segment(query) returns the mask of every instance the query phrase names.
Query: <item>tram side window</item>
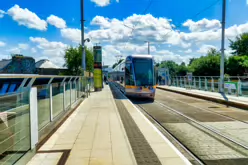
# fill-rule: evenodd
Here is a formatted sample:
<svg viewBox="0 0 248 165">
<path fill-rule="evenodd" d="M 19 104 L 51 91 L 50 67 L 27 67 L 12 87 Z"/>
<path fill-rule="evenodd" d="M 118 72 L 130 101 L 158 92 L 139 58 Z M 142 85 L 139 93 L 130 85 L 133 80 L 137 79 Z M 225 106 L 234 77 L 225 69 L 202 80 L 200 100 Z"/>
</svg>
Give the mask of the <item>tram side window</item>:
<svg viewBox="0 0 248 165">
<path fill-rule="evenodd" d="M 125 85 L 134 85 L 134 82 L 132 69 L 132 65 L 127 63 L 125 69 Z"/>
</svg>

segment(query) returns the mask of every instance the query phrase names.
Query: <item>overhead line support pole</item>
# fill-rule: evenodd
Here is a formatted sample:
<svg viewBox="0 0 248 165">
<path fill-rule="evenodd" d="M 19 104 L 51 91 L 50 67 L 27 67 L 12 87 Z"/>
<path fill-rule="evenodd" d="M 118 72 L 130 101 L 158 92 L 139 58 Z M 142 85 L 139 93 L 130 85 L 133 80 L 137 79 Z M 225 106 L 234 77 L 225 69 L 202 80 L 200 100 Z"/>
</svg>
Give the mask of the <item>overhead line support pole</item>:
<svg viewBox="0 0 248 165">
<path fill-rule="evenodd" d="M 221 48 L 221 56 L 220 71 L 220 92 L 224 92 L 224 68 L 225 52 L 225 30 L 226 14 L 226 0 L 223 0 L 222 18 L 222 33 Z"/>
<path fill-rule="evenodd" d="M 84 38 L 84 20 L 85 22 L 84 17 L 84 0 L 81 0 L 81 36 L 82 52 L 82 62 L 83 76 L 84 74 L 85 69 L 86 71 L 86 67 L 85 63 L 86 65 L 85 52 L 85 46 L 84 41 L 85 43 Z"/>
</svg>

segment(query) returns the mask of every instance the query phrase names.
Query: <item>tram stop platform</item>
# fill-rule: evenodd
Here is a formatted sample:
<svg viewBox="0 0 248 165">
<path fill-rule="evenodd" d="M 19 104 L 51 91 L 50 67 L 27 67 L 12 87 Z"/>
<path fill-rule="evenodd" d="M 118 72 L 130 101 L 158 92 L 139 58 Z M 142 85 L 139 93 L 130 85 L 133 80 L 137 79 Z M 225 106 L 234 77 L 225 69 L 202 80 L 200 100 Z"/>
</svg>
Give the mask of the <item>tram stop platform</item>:
<svg viewBox="0 0 248 165">
<path fill-rule="evenodd" d="M 101 92 L 94 92 L 86 99 L 80 105 L 66 120 L 56 131 L 37 151 L 33 158 L 29 161 L 28 165 L 53 165 L 57 164 L 78 165 L 161 165 L 176 165 L 191 164 L 173 145 L 166 137 L 162 135 L 159 131 L 125 96 L 112 86 L 112 93 L 109 86 L 105 86 Z"/>
<path fill-rule="evenodd" d="M 157 89 L 159 89 L 167 91 L 181 94 L 193 97 L 211 101 L 213 102 L 220 103 L 226 105 L 248 110 L 248 102 L 247 104 L 248 99 L 247 97 L 241 96 L 237 96 L 233 95 L 223 94 L 216 92 L 206 91 L 194 89 L 183 88 L 171 86 L 158 86 Z"/>
</svg>

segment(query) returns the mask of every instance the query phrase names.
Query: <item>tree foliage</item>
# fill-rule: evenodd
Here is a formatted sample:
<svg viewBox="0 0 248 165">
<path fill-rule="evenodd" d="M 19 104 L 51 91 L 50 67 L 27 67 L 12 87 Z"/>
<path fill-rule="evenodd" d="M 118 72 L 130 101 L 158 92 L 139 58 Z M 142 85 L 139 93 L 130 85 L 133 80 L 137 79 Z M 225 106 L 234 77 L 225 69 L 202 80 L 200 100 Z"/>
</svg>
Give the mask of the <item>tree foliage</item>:
<svg viewBox="0 0 248 165">
<path fill-rule="evenodd" d="M 230 57 L 229 57 L 226 68 L 226 73 L 227 73 L 232 76 L 243 76 L 248 67 L 248 56 L 232 56 Z"/>
<path fill-rule="evenodd" d="M 210 49 L 207 54 L 206 56 L 203 56 L 197 59 L 193 60 L 193 61 L 190 66 L 189 65 L 191 71 L 192 71 L 194 76 L 219 76 L 220 72 L 220 56 L 221 58 L 220 52 L 215 49 Z"/>
<path fill-rule="evenodd" d="M 236 37 L 235 41 L 229 40 L 230 42 L 230 47 L 233 51 L 233 54 L 236 55 L 240 56 L 244 55 L 248 55 L 248 33 L 244 33 Z"/>
<path fill-rule="evenodd" d="M 181 65 L 179 65 L 173 61 L 163 61 L 159 66 L 159 68 L 168 68 L 170 75 L 170 76 L 174 77 L 172 76 L 185 76 L 187 74 L 188 70 L 188 69 L 185 63 L 183 62 L 182 61 Z"/>
<path fill-rule="evenodd" d="M 185 76 L 187 72 L 193 72 L 194 77 L 195 76 L 220 76 L 220 65 L 221 53 L 215 49 L 210 49 L 207 54 L 206 56 L 203 56 L 199 58 L 193 58 L 189 59 L 189 63 L 187 67 L 184 62 L 180 65 L 172 61 L 168 61 L 162 62 L 159 66 L 159 68 L 168 68 L 171 76 Z M 225 71 L 224 71 L 226 75 L 235 76 L 242 76 L 246 73 L 248 73 L 248 33 L 244 33 L 238 36 L 237 36 L 235 40 L 234 41 L 230 40 L 230 47 L 233 51 L 234 56 L 232 56 L 227 59 L 225 59 Z"/>
<path fill-rule="evenodd" d="M 65 62 L 64 67 L 67 67 L 68 71 L 64 74 L 73 75 L 78 75 L 82 74 L 82 45 L 77 46 L 79 47 L 70 47 L 66 49 L 64 58 L 65 60 Z M 93 72 L 94 60 L 93 51 L 87 48 L 86 49 L 85 51 L 86 55 L 86 71 L 91 72 Z"/>
</svg>

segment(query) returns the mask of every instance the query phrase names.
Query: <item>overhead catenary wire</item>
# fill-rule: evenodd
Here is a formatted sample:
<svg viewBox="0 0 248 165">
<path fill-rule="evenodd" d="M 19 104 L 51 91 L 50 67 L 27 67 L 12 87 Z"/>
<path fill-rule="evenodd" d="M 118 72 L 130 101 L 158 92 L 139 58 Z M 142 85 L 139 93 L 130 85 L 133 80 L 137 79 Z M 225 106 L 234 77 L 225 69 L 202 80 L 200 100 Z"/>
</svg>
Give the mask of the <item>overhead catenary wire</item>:
<svg viewBox="0 0 248 165">
<path fill-rule="evenodd" d="M 219 2 L 222 0 L 216 0 L 216 1 L 205 8 L 199 12 L 195 14 L 190 18 L 193 19 L 201 14 L 214 6 Z M 183 26 L 183 24 L 178 24 L 180 25 L 174 25 L 178 28 L 179 28 Z M 163 37 L 166 37 L 171 31 L 172 33 L 172 29 L 168 32 L 167 32 L 165 36 Z"/>
<path fill-rule="evenodd" d="M 126 48 L 128 43 L 130 40 L 133 34 L 133 32 L 135 29 L 138 23 L 135 24 L 132 28 L 128 26 L 123 23 L 124 26 L 132 29 L 131 34 L 130 32 L 131 36 L 130 34 L 131 37 L 129 37 L 127 42 L 126 43 L 125 47 L 123 48 Z M 147 11 L 148 11 L 151 6 L 153 2 L 153 0 L 150 0 L 148 4 L 142 13 L 143 16 Z"/>
</svg>

